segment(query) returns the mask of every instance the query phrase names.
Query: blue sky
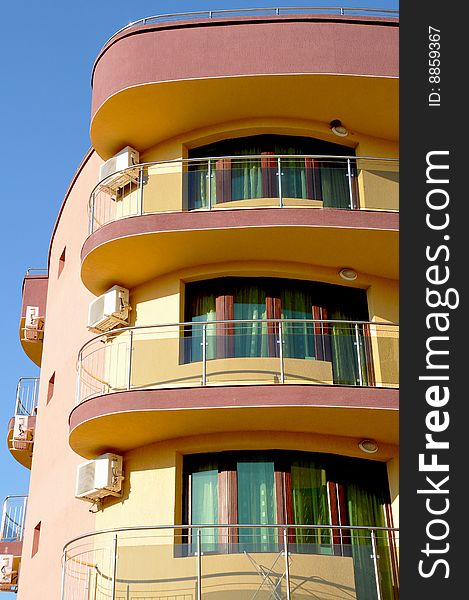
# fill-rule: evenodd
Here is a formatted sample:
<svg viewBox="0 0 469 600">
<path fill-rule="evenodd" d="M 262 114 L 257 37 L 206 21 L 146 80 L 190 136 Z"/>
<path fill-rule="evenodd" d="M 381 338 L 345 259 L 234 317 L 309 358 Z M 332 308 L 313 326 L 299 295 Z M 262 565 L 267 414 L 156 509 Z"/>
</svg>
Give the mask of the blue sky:
<svg viewBox="0 0 469 600">
<path fill-rule="evenodd" d="M 8 421 L 13 414 L 15 389 L 19 377 L 39 374 L 39 370 L 24 354 L 20 345 L 18 331 L 21 303 L 21 284 L 26 269 L 32 267 L 46 267 L 50 237 L 61 202 L 74 172 L 90 145 L 89 124 L 91 94 L 90 75 L 94 60 L 101 47 L 114 32 L 130 22 L 146 16 L 166 13 L 214 9 L 276 6 L 275 2 L 258 0 L 203 1 L 199 0 L 175 2 L 164 1 L 84 0 L 77 2 L 58 0 L 27 0 L 20 3 L 4 1 L 0 9 L 2 18 L 2 34 L 0 38 L 0 79 L 2 86 L 0 97 L 3 137 L 1 152 L 1 195 L 4 224 L 1 239 L 5 279 L 5 295 L 2 304 L 2 325 L 4 341 L 0 346 L 2 397 L 0 404 L 0 503 L 6 495 L 28 493 L 29 471 L 14 461 L 7 448 L 6 441 Z M 278 6 L 357 6 L 398 9 L 398 2 L 385 0 L 311 2 L 298 0 L 283 0 Z M 4 593 L 1 600 L 16 596 Z"/>
</svg>

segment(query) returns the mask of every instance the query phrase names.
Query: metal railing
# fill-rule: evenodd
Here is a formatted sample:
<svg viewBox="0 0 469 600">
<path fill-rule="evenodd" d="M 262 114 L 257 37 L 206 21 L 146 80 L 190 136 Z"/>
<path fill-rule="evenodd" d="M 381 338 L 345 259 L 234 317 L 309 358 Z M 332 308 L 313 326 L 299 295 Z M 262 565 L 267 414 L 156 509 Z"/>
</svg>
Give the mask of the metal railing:
<svg viewBox="0 0 469 600">
<path fill-rule="evenodd" d="M 350 210 L 375 210 L 396 212 L 398 208 L 399 159 L 388 158 L 317 155 L 265 155 L 255 155 L 197 158 L 143 163 L 114 173 L 99 182 L 90 195 L 89 204 L 89 234 L 110 222 L 128 217 L 154 213 L 202 210 L 284 207 L 331 208 Z"/>
<path fill-rule="evenodd" d="M 398 387 L 398 325 L 390 323 L 330 320 L 274 319 L 252 319 L 178 323 L 120 328 L 98 335 L 83 346 L 78 354 L 77 404 L 94 396 L 137 389 L 223 385 L 311 384 L 375 387 Z"/>
<path fill-rule="evenodd" d="M 23 377 L 18 380 L 16 390 L 15 415 L 24 416 L 35 416 L 37 411 L 39 384 L 39 377 Z"/>
<path fill-rule="evenodd" d="M 23 540 L 26 512 L 28 496 L 24 495 L 13 495 L 6 497 L 5 502 L 4 500 L 0 528 L 0 542 L 17 542 Z"/>
<path fill-rule="evenodd" d="M 165 21 L 175 21 L 191 19 L 202 19 L 227 18 L 243 16 L 276 16 L 298 14 L 327 14 L 345 16 L 363 16 L 392 17 L 397 18 L 399 15 L 399 10 L 372 8 L 348 7 L 334 7 L 314 6 L 310 7 L 278 7 L 268 8 L 256 7 L 236 9 L 225 9 L 176 13 L 172 13 L 149 16 L 132 22 L 120 29 L 108 39 L 103 48 L 111 41 L 121 33 L 132 28 Z"/>
<path fill-rule="evenodd" d="M 48 276 L 48 269 L 46 268 L 28 268 L 25 274 L 25 276 L 35 275 L 44 276 Z"/>
<path fill-rule="evenodd" d="M 219 524 L 215 525 L 185 525 L 125 528 L 115 529 L 83 535 L 67 543 L 63 551 L 61 600 L 176 600 L 212 598 L 218 595 L 243 599 L 299 600 L 308 597 L 355 598 L 359 600 L 393 600 L 397 598 L 399 585 L 397 568 L 399 540 L 398 528 L 327 525 Z"/>
</svg>

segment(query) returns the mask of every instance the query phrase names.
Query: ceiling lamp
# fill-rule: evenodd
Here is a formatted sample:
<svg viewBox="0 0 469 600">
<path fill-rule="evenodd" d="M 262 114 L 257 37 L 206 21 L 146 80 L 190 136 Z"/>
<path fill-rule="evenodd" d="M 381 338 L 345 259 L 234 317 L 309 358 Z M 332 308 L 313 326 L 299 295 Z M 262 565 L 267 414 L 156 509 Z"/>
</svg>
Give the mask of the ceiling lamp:
<svg viewBox="0 0 469 600">
<path fill-rule="evenodd" d="M 372 454 L 377 452 L 378 450 L 378 445 L 376 441 L 371 439 L 364 439 L 360 441 L 358 445 L 361 450 L 366 453 Z"/>
<path fill-rule="evenodd" d="M 356 280 L 358 276 L 357 272 L 353 269 L 351 268 L 345 267 L 340 269 L 338 273 L 339 273 L 340 277 L 348 281 L 352 281 Z"/>
<path fill-rule="evenodd" d="M 344 126 L 343 125 L 341 121 L 337 119 L 331 121 L 329 125 L 331 129 L 334 134 L 340 137 L 346 137 L 349 133 L 346 127 Z"/>
</svg>

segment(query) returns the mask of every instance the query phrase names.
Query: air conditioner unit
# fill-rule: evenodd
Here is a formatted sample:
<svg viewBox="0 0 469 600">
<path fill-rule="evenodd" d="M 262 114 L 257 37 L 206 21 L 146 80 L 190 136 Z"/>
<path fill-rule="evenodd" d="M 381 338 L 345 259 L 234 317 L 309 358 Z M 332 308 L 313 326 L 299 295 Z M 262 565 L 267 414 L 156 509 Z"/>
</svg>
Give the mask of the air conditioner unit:
<svg viewBox="0 0 469 600">
<path fill-rule="evenodd" d="M 39 315 L 39 306 L 27 306 L 26 308 L 24 329 L 23 330 L 23 340 L 28 341 L 35 341 L 42 340 L 43 336 L 44 318 Z"/>
<path fill-rule="evenodd" d="M 126 146 L 114 156 L 106 161 L 100 168 L 100 180 L 108 179 L 104 182 L 107 186 L 112 184 L 113 180 L 121 174 L 119 172 L 135 165 L 139 163 L 139 152 L 130 146 Z M 115 177 L 110 177 L 114 175 Z"/>
<path fill-rule="evenodd" d="M 33 433 L 32 429 L 30 425 L 29 417 L 24 415 L 15 415 L 13 432 L 12 441 L 12 449 L 17 450 L 25 450 L 32 446 Z"/>
<path fill-rule="evenodd" d="M 128 325 L 130 307 L 129 302 L 129 290 L 120 286 L 115 285 L 90 303 L 88 315 L 88 328 L 92 331 L 99 333 L 104 332 L 119 326 Z"/>
<path fill-rule="evenodd" d="M 7 554 L 0 554 L 0 584 L 12 584 L 13 564 L 13 555 Z"/>
<path fill-rule="evenodd" d="M 121 456 L 111 453 L 106 453 L 92 460 L 87 461 L 78 465 L 77 470 L 75 498 L 93 502 L 109 495 L 120 497 L 123 477 L 122 472 L 122 466 L 123 460 Z"/>
</svg>

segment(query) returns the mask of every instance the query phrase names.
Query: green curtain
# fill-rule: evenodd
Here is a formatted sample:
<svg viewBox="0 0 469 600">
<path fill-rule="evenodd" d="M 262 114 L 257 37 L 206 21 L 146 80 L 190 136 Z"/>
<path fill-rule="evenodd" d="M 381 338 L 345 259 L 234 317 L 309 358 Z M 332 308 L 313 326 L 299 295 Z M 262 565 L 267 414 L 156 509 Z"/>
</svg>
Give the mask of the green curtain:
<svg viewBox="0 0 469 600">
<path fill-rule="evenodd" d="M 215 161 L 211 160 L 209 170 L 209 161 L 201 160 L 190 164 L 186 175 L 188 183 L 187 188 L 188 192 L 187 205 L 189 209 L 207 208 L 209 204 L 209 194 L 212 202 L 213 207 L 215 196 L 216 180 Z"/>
<path fill-rule="evenodd" d="M 268 348 L 267 327 L 265 323 L 239 323 L 235 324 L 234 333 L 235 337 L 234 342 L 234 357 L 263 357 L 268 356 Z M 266 319 L 266 311 L 265 290 L 259 285 L 246 283 L 238 285 L 233 289 L 234 301 L 234 320 Z"/>
<path fill-rule="evenodd" d="M 362 326 L 351 323 L 331 323 L 330 332 L 330 340 L 334 383 L 341 385 L 362 385 L 366 386 L 368 383 L 367 370 L 367 359 L 365 351 L 365 346 Z M 337 320 L 352 321 L 354 317 L 345 311 L 339 308 L 335 308 L 330 311 L 330 320 Z"/>
<path fill-rule="evenodd" d="M 243 524 L 267 525 L 276 523 L 276 499 L 274 469 L 274 462 L 265 461 L 265 458 L 260 457 L 256 460 L 254 456 L 252 461 L 237 462 L 238 513 L 238 523 Z M 267 552 L 275 550 L 278 531 L 273 528 L 255 527 L 257 528 L 239 528 L 239 539 L 240 549 L 250 552 Z"/>
<path fill-rule="evenodd" d="M 291 478 L 293 513 L 293 523 L 299 524 L 330 525 L 330 514 L 327 487 L 326 469 L 309 460 L 293 460 L 291 464 Z M 332 553 L 330 528 L 320 529 L 314 529 L 297 529 L 295 538 L 298 545 L 298 550 L 308 553 L 315 552 Z"/>
<path fill-rule="evenodd" d="M 351 208 L 350 194 L 349 187 L 347 163 L 344 164 L 344 159 L 333 161 L 331 158 L 328 162 L 324 161 L 320 162 L 321 184 L 323 202 L 324 207 L 339 208 Z"/>
<path fill-rule="evenodd" d="M 203 525 L 218 524 L 218 469 L 215 464 L 206 464 L 200 471 L 191 473 L 191 524 L 196 526 L 198 524 Z M 218 529 L 214 528 L 201 528 L 201 546 L 203 551 L 216 551 L 218 544 Z M 195 530 L 192 530 L 192 550 L 195 551 L 197 542 Z"/>
<path fill-rule="evenodd" d="M 350 525 L 359 526 L 367 526 L 386 527 L 384 508 L 385 500 L 380 492 L 356 481 L 348 481 L 346 487 L 347 505 Z M 357 594 L 358 600 L 376 600 L 377 596 L 375 575 L 372 557 L 372 547 L 369 531 L 360 531 L 351 529 L 351 536 Z M 383 600 L 392 600 L 394 597 L 392 583 L 389 541 L 387 532 L 378 532 L 376 536 L 377 546 L 377 553 L 379 557 L 379 567 L 380 587 Z"/>
<path fill-rule="evenodd" d="M 261 164 L 261 159 L 254 158 L 252 159 L 233 159 L 231 172 L 232 196 L 232 201 L 248 199 L 254 199 L 263 197 L 262 173 Z M 262 151 L 260 147 L 250 146 L 251 147 L 242 148 L 235 153 L 241 155 L 260 155 Z"/>
<path fill-rule="evenodd" d="M 185 362 L 197 362 L 202 361 L 202 356 L 203 322 L 216 320 L 216 294 L 210 291 L 204 294 L 197 294 L 192 296 L 190 309 L 191 319 L 192 323 L 201 323 L 200 325 L 192 325 L 190 333 L 190 337 L 186 338 L 188 341 L 188 353 L 191 358 Z M 216 324 L 210 324 L 206 326 L 207 344 L 206 350 L 208 359 L 216 358 Z"/>
<path fill-rule="evenodd" d="M 301 320 L 297 323 L 283 323 L 284 355 L 287 358 L 313 359 L 316 357 L 314 334 L 314 325 L 312 322 L 312 310 L 313 300 L 310 293 L 307 290 L 299 288 L 295 285 L 287 284 L 281 288 L 280 294 L 282 311 L 280 316 L 285 319 L 296 319 Z M 300 321 L 302 320 L 307 320 L 310 322 Z"/>
</svg>

